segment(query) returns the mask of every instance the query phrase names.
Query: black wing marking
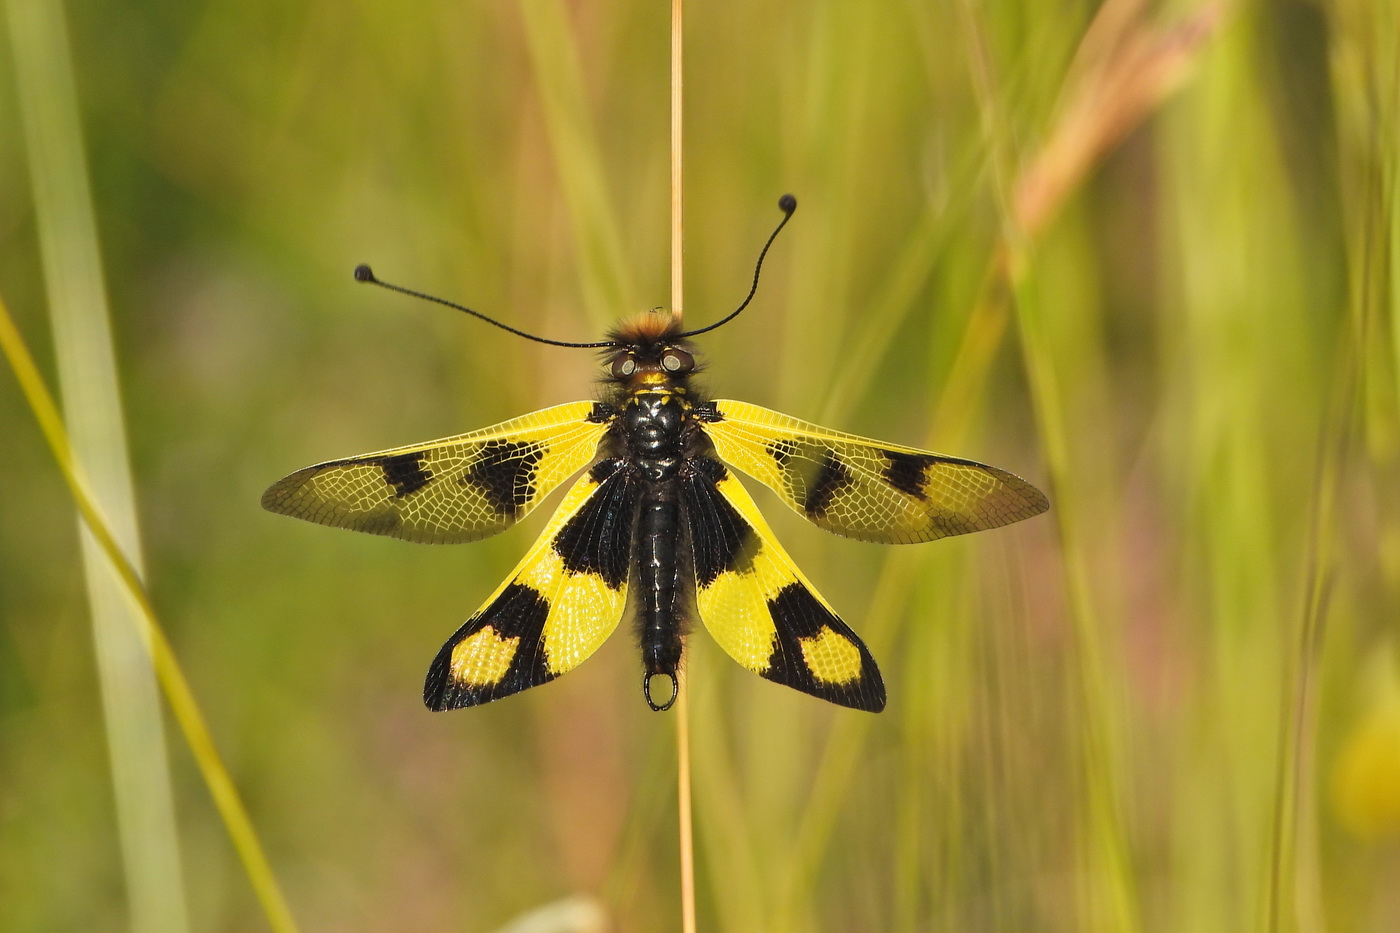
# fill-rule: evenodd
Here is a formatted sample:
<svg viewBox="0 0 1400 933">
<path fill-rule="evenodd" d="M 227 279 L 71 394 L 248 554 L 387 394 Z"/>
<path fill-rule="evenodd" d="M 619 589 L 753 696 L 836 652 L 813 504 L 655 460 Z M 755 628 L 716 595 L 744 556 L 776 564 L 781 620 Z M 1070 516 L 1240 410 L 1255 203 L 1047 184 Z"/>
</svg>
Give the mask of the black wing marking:
<svg viewBox="0 0 1400 933">
<path fill-rule="evenodd" d="M 770 487 L 790 506 L 824 530 L 866 541 L 882 543 L 913 543 L 989 529 L 1031 517 L 1049 509 L 1045 495 L 1021 478 L 992 466 L 838 432 L 745 402 L 722 400 L 712 403 L 717 416 L 707 419 L 701 426 L 721 459 Z"/>
<path fill-rule="evenodd" d="M 883 709 L 887 698 L 878 666 L 862 641 L 836 614 L 785 553 L 739 481 L 718 461 L 703 457 L 688 461 L 681 475 L 681 502 L 694 555 L 697 607 L 703 623 L 723 649 L 740 664 L 763 677 L 840 705 L 875 712 Z"/>
<path fill-rule="evenodd" d="M 595 402 L 576 402 L 545 409 L 465 435 L 328 462 L 304 468 L 276 482 L 263 494 L 262 505 L 268 510 L 317 523 L 425 543 L 451 543 L 477 540 L 504 530 L 530 512 L 550 492 L 594 457 L 609 420 L 597 416 Z"/>
<path fill-rule="evenodd" d="M 540 537 L 506 581 L 444 645 L 430 667 L 425 681 L 424 702 L 433 711 L 484 704 L 552 680 L 572 669 L 593 653 L 617 627 L 626 604 L 631 538 L 639 489 L 636 471 L 623 460 L 602 460 L 574 485 Z"/>
</svg>

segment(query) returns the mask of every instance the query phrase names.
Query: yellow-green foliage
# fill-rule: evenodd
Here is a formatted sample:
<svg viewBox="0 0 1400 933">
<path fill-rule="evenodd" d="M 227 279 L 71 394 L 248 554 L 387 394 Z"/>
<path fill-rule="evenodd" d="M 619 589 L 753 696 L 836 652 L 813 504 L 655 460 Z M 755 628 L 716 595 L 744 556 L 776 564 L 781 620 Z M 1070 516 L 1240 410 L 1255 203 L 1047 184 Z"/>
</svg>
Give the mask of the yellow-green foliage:
<svg viewBox="0 0 1400 933">
<path fill-rule="evenodd" d="M 785 190 L 802 202 L 751 309 L 703 341 L 713 389 L 842 429 L 987 461 L 1023 475 L 1050 493 L 1051 514 L 1005 530 L 901 549 L 827 537 L 758 493 L 786 546 L 881 660 L 891 705 L 878 717 L 835 709 L 745 674 L 698 632 L 689 649 L 700 926 L 705 930 L 1294 931 L 1400 929 L 1400 332 L 1392 273 L 1400 252 L 1398 18 L 1393 1 L 1175 4 L 773 2 L 692 3 L 687 26 L 687 322 L 700 327 L 735 306 Z M 313 461 L 458 433 L 592 392 L 589 354 L 530 344 L 445 310 L 354 285 L 355 262 L 560 340 L 594 340 L 614 318 L 668 301 L 667 8 L 660 3 L 97 2 L 67 7 L 152 597 L 299 921 L 306 930 L 496 930 L 524 911 L 583 892 L 618 931 L 678 929 L 674 717 L 645 709 L 635 648 L 622 636 L 560 682 L 481 709 L 433 716 L 417 699 L 426 662 L 528 546 L 529 529 L 465 547 L 421 547 L 281 520 L 257 508 L 269 481 Z M 72 504 L 14 380 L 0 375 L 0 929 L 126 929 L 126 895 Z M 186 746 L 169 737 L 191 930 L 255 930 L 267 924 Z M 7 34 L 0 106 L 0 289 L 51 377 L 44 282 Z"/>
</svg>

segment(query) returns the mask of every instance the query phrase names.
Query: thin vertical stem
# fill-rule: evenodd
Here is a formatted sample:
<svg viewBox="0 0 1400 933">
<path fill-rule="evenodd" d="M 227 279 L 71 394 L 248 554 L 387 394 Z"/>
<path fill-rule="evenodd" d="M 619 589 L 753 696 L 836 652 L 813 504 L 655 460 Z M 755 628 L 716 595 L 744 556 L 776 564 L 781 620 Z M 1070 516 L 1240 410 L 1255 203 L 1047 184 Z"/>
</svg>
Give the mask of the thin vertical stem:
<svg viewBox="0 0 1400 933">
<path fill-rule="evenodd" d="M 671 179 L 671 314 L 679 325 L 683 318 L 683 80 L 683 0 L 672 0 L 670 85 L 671 91 L 670 126 Z M 691 797 L 690 744 L 686 675 L 678 671 L 677 726 L 677 772 L 682 923 L 683 933 L 696 933 L 693 831 Z"/>
<path fill-rule="evenodd" d="M 682 930 L 686 933 L 696 933 L 695 889 L 694 878 L 694 854 L 691 801 L 690 733 L 688 715 L 688 702 L 685 673 L 680 670 L 676 708 L 677 724 L 679 837 L 681 880 Z"/>
<path fill-rule="evenodd" d="M 671 306 L 673 316 L 679 324 L 683 317 L 683 132 L 683 0 L 672 0 L 671 33 L 671 105 L 670 114 L 671 194 Z"/>
</svg>

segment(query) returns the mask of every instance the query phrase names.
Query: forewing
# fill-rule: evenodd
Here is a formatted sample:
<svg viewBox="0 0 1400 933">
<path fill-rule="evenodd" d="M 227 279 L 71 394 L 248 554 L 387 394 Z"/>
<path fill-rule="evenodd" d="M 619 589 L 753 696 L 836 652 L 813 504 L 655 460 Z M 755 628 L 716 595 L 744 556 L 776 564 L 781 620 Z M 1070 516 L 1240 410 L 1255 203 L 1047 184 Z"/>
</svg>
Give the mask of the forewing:
<svg viewBox="0 0 1400 933">
<path fill-rule="evenodd" d="M 790 506 L 823 529 L 851 538 L 880 543 L 913 543 L 989 529 L 1025 519 L 1046 511 L 1050 505 L 1041 491 L 1015 475 L 988 465 L 838 432 L 745 402 L 722 400 L 714 403 L 722 418 L 703 425 L 720 458 L 775 490 Z"/>
<path fill-rule="evenodd" d="M 546 495 L 593 458 L 607 425 L 604 419 L 592 418 L 596 403 L 583 401 L 548 408 L 465 435 L 333 461 L 304 468 L 276 482 L 262 495 L 263 508 L 321 524 L 426 543 L 454 543 L 481 539 L 502 531 L 530 512 Z"/>
<path fill-rule="evenodd" d="M 433 662 L 425 679 L 424 700 L 429 709 L 444 710 L 487 703 L 554 679 L 588 658 L 616 628 L 625 608 L 631 541 L 639 486 L 634 469 L 621 460 L 602 460 L 575 483 L 539 538 L 508 579 L 444 645 Z"/>
<path fill-rule="evenodd" d="M 706 627 L 723 649 L 741 665 L 765 678 L 843 706 L 875 712 L 884 709 L 886 697 L 881 675 L 868 649 L 819 594 L 782 549 L 741 483 L 718 461 L 702 458 L 690 461 L 681 476 L 681 499 L 694 555 L 697 610 Z"/>
</svg>

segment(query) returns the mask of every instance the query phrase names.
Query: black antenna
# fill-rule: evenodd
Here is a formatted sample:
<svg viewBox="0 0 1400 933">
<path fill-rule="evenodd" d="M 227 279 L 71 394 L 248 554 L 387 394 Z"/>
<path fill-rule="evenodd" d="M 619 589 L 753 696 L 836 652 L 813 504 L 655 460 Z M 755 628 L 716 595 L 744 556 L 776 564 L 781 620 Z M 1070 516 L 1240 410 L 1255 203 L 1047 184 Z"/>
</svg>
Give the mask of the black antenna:
<svg viewBox="0 0 1400 933">
<path fill-rule="evenodd" d="M 797 206 L 797 202 L 793 194 L 785 194 L 778 200 L 778 205 L 785 215 L 768 239 L 759 254 L 750 291 L 739 307 L 719 321 L 705 327 L 680 334 L 678 337 L 690 337 L 713 330 L 729 322 L 745 309 L 756 293 L 759 277 L 764 259 L 769 249 L 779 233 L 790 219 Z"/>
<path fill-rule="evenodd" d="M 584 342 L 568 342 L 553 340 L 536 336 L 517 329 L 464 306 L 438 297 L 379 280 L 368 264 L 360 264 L 354 270 L 354 277 L 358 282 L 374 284 L 393 291 L 449 307 L 466 313 L 518 336 L 549 345 L 572 348 L 602 348 L 620 346 L 614 341 Z"/>
</svg>

